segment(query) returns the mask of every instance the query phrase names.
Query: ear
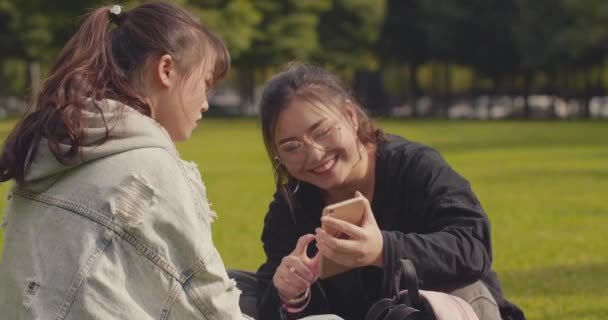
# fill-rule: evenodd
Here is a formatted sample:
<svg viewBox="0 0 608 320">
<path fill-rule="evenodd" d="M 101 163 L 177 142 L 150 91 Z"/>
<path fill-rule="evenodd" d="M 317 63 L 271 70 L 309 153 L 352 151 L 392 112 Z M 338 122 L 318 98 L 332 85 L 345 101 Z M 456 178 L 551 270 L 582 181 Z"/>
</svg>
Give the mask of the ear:
<svg viewBox="0 0 608 320">
<path fill-rule="evenodd" d="M 345 103 L 345 107 L 346 115 L 347 119 L 350 121 L 354 131 L 356 132 L 358 129 L 358 119 L 357 115 L 356 108 L 353 103 L 350 99 L 347 99 Z"/>
<path fill-rule="evenodd" d="M 165 54 L 158 59 L 153 69 L 154 71 L 154 78 L 158 81 L 159 85 L 165 88 L 168 88 L 172 86 L 174 82 L 176 73 L 175 67 L 175 63 L 171 56 L 167 54 Z"/>
</svg>

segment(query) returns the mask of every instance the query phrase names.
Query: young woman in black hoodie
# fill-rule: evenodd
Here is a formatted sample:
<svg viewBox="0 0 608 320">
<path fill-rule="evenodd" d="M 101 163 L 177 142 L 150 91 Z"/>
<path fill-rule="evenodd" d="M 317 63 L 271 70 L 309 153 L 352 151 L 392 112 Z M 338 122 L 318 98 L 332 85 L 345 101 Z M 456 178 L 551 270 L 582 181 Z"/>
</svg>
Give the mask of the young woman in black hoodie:
<svg viewBox="0 0 608 320">
<path fill-rule="evenodd" d="M 504 299 L 496 274 L 491 270 L 492 256 L 489 219 L 471 189 L 468 181 L 452 169 L 437 151 L 430 147 L 397 136 L 386 134 L 374 126 L 361 107 L 346 91 L 338 79 L 319 67 L 308 65 L 295 65 L 276 75 L 268 82 L 261 100 L 262 128 L 265 145 L 276 174 L 277 191 L 265 219 L 262 239 L 267 259 L 254 276 L 239 272 L 232 273 L 242 287 L 256 282 L 256 301 L 260 319 L 298 318 L 309 315 L 331 313 L 350 320 L 363 319 L 372 303 L 393 294 L 392 280 L 400 259 L 409 258 L 415 265 L 422 289 L 450 292 L 468 301 L 481 319 L 525 319 L 522 311 Z M 360 227 L 321 215 L 323 207 L 350 198 L 356 194 L 365 197 L 368 204 Z M 319 279 L 319 259 L 321 255 L 351 269 L 346 272 L 324 279 Z M 348 235 L 347 239 L 333 237 L 320 228 L 322 221 Z"/>
</svg>

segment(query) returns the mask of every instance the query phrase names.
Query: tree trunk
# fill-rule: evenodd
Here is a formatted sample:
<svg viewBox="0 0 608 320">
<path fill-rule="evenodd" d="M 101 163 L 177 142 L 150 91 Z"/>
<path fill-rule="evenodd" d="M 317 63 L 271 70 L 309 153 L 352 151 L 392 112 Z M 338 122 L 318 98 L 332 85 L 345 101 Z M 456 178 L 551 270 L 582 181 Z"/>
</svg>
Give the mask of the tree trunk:
<svg viewBox="0 0 608 320">
<path fill-rule="evenodd" d="M 418 81 L 417 75 L 419 64 L 414 61 L 409 62 L 409 80 L 408 84 L 409 84 L 408 96 L 409 104 L 412 110 L 411 117 L 418 117 L 417 106 L 417 101 L 420 94 L 420 87 Z"/>
<path fill-rule="evenodd" d="M 604 76 L 603 78 L 606 63 L 602 60 L 600 63 L 599 67 L 597 80 L 597 84 L 596 84 L 598 89 L 597 94 L 600 96 L 604 96 L 605 90 Z"/>
<path fill-rule="evenodd" d="M 573 94 L 574 90 L 573 87 L 575 86 L 572 84 L 576 82 L 572 79 L 574 78 L 572 71 L 567 71 L 565 76 L 565 80 L 564 85 L 565 91 L 568 98 L 573 98 Z"/>
<path fill-rule="evenodd" d="M 557 89 L 557 71 L 554 70 L 547 73 L 547 78 L 548 76 L 546 87 L 546 92 L 551 95 L 550 116 L 552 118 L 556 118 L 558 117 L 557 113 L 556 104 L 557 101 L 556 96 L 558 94 Z"/>
<path fill-rule="evenodd" d="M 524 86 L 523 90 L 524 102 L 524 117 L 526 118 L 530 118 L 532 114 L 531 109 L 531 107 L 529 103 L 529 97 L 531 93 L 532 79 L 532 73 L 527 71 L 524 75 Z"/>
<path fill-rule="evenodd" d="M 493 119 L 493 112 L 495 104 L 495 96 L 500 93 L 501 87 L 500 79 L 497 75 L 493 75 L 495 76 L 492 76 L 492 91 L 490 95 L 489 103 L 486 108 L 486 118 L 489 119 Z"/>
<path fill-rule="evenodd" d="M 242 68 L 238 71 L 237 80 L 239 93 L 241 100 L 239 107 L 239 115 L 247 115 L 251 113 L 255 102 L 255 83 L 254 70 L 249 68 Z"/>
<path fill-rule="evenodd" d="M 468 91 L 468 94 L 467 99 L 471 105 L 472 109 L 476 117 L 478 115 L 476 101 L 477 103 L 477 96 L 478 98 L 480 94 L 479 91 L 479 76 L 477 72 L 473 72 L 472 76 L 471 85 Z"/>
<path fill-rule="evenodd" d="M 557 91 L 559 96 L 563 99 L 569 99 L 569 80 L 570 76 L 568 71 L 566 70 L 561 70 L 560 74 L 559 72 L 557 87 L 558 86 Z"/>
<path fill-rule="evenodd" d="M 0 59 L 0 95 L 1 95 L 6 92 L 3 90 L 6 90 L 6 85 L 3 83 L 6 65 L 6 62 L 4 58 Z"/>
<path fill-rule="evenodd" d="M 441 75 L 442 79 L 441 80 L 442 85 L 441 102 L 442 117 L 447 118 L 449 117 L 449 112 L 451 96 L 451 67 L 448 63 L 444 63 L 441 68 L 442 72 Z"/>
<path fill-rule="evenodd" d="M 518 97 L 519 93 L 516 89 L 515 80 L 515 76 L 511 75 L 508 75 L 506 81 L 506 87 L 507 85 L 506 91 L 510 96 L 511 97 L 510 101 L 510 105 L 509 116 L 512 117 L 515 112 L 516 106 L 515 107 L 516 98 Z"/>
<path fill-rule="evenodd" d="M 582 116 L 584 119 L 588 119 L 591 117 L 590 106 L 590 102 L 593 96 L 592 88 L 593 84 L 593 76 L 592 72 L 593 70 L 588 71 L 590 72 L 585 72 L 583 75 L 584 79 L 583 100 L 583 105 Z"/>
<path fill-rule="evenodd" d="M 434 117 L 439 113 L 437 110 L 440 106 L 438 102 L 440 82 L 439 69 L 439 65 L 437 62 L 433 62 L 431 66 L 431 88 L 430 92 L 431 106 L 431 113 Z"/>
<path fill-rule="evenodd" d="M 30 88 L 30 101 L 33 102 L 35 101 L 40 91 L 41 85 L 41 69 L 39 61 L 28 61 L 28 80 Z"/>
<path fill-rule="evenodd" d="M 365 108 L 372 110 L 373 114 L 381 116 L 386 116 L 390 115 L 390 108 L 387 94 L 384 87 L 383 74 L 381 70 L 377 71 L 362 70 L 358 70 L 355 75 L 353 87 L 354 92 Z"/>
</svg>

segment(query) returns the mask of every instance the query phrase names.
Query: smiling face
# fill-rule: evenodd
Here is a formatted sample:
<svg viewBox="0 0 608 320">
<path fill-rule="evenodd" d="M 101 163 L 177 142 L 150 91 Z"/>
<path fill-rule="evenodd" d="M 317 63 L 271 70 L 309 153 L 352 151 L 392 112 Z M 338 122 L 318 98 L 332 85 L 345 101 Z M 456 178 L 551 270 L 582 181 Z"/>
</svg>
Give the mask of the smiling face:
<svg viewBox="0 0 608 320">
<path fill-rule="evenodd" d="M 312 184 L 324 190 L 330 190 L 342 187 L 347 182 L 353 168 L 360 160 L 357 139 L 355 134 L 357 121 L 354 111 L 347 102 L 345 114 L 330 111 L 329 106 L 320 106 L 314 105 L 303 99 L 295 99 L 278 115 L 274 133 L 274 145 L 278 159 L 293 178 Z"/>
</svg>

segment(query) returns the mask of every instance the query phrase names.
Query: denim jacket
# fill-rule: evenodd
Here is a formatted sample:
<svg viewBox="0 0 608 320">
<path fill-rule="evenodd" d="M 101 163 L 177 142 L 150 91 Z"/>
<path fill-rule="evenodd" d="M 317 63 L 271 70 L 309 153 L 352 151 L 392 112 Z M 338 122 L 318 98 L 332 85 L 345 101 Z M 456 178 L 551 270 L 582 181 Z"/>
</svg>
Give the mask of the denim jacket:
<svg viewBox="0 0 608 320">
<path fill-rule="evenodd" d="M 47 143 L 42 143 L 26 176 L 27 185 L 12 187 L 7 196 L 7 204 L 4 212 L 5 246 L 0 266 L 0 319 L 243 319 L 238 304 L 240 293 L 233 280 L 228 278 L 223 262 L 212 242 L 210 225 L 215 215 L 208 204 L 203 183 L 196 165 L 182 161 L 167 132 L 154 120 L 112 100 L 105 100 L 98 103 L 104 115 L 89 101 L 90 108 L 83 112 L 88 122 L 85 145 L 78 163 L 69 166 L 59 163 L 49 151 Z M 105 122 L 110 135 L 104 140 L 106 129 Z"/>
</svg>

